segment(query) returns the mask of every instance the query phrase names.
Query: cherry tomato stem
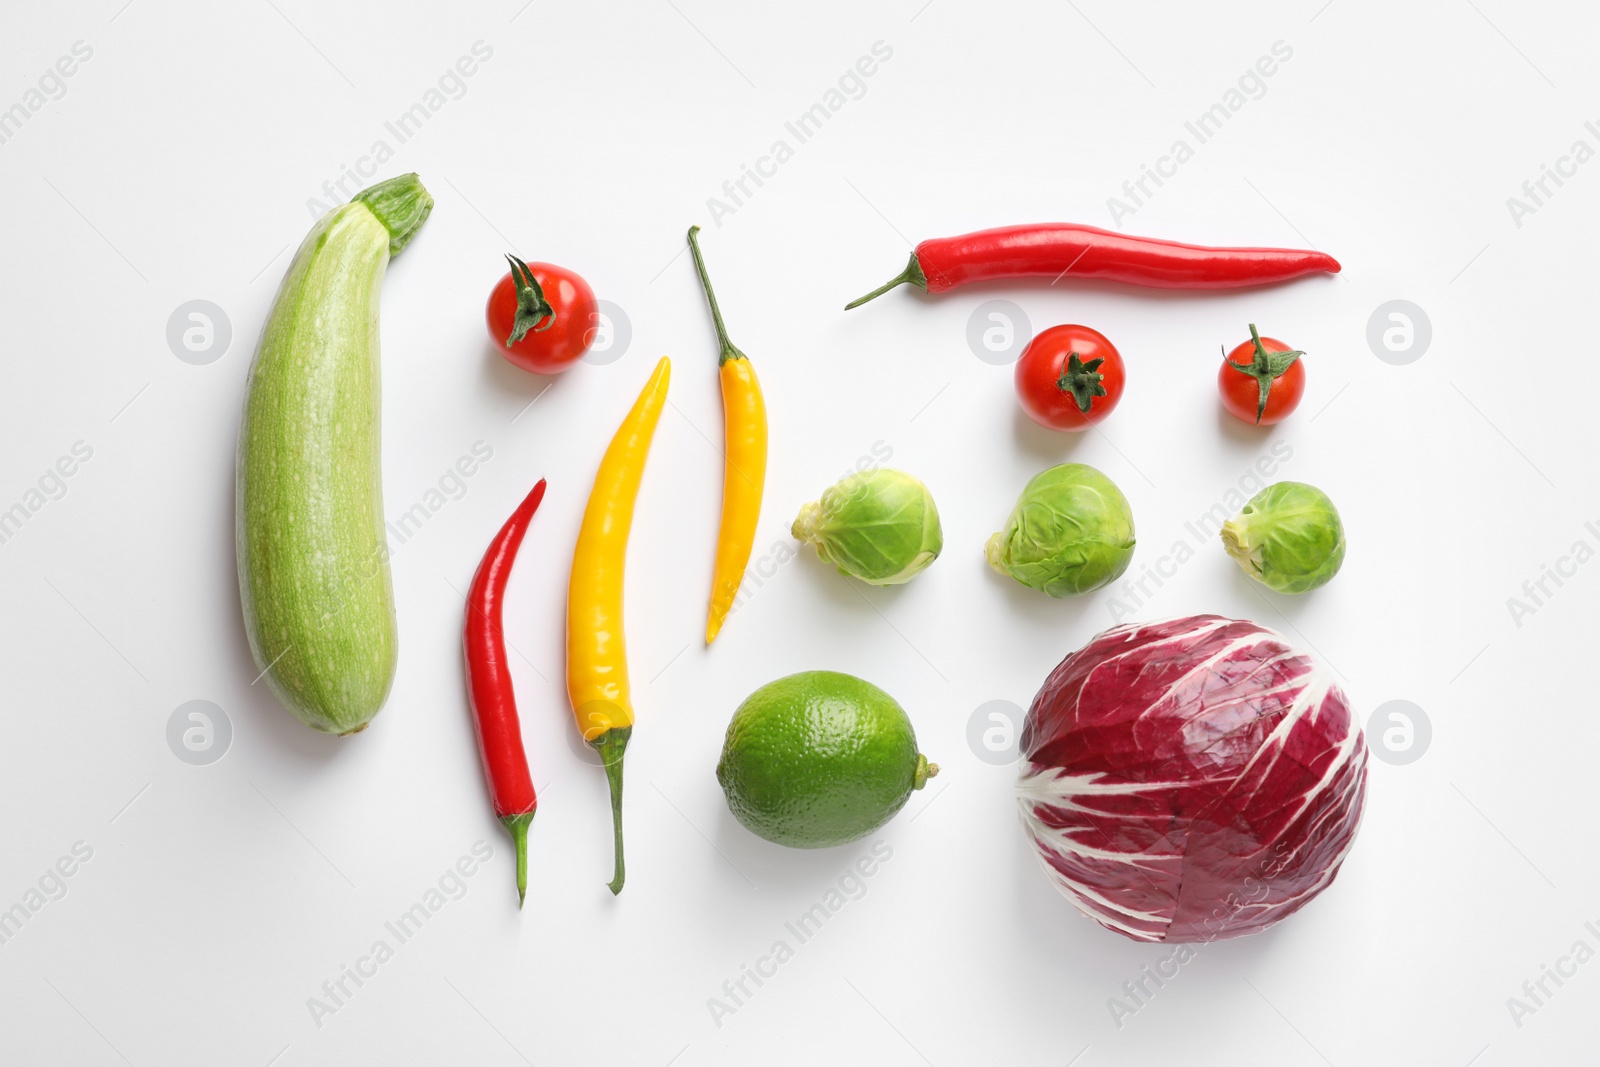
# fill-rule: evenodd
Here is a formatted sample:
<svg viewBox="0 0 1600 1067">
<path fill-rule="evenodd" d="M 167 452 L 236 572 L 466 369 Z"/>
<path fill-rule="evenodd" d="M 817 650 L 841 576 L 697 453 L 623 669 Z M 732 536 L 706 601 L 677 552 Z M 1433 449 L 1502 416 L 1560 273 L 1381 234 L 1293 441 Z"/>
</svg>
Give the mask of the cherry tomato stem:
<svg viewBox="0 0 1600 1067">
<path fill-rule="evenodd" d="M 1068 353 L 1063 361 L 1062 372 L 1057 384 L 1060 389 L 1071 394 L 1077 403 L 1080 411 L 1085 414 L 1089 413 L 1094 398 L 1109 395 L 1103 384 L 1105 376 L 1097 372 L 1105 361 L 1103 357 L 1094 358 L 1085 363 L 1076 351 Z"/>
<path fill-rule="evenodd" d="M 501 278 L 489 296 L 486 308 L 486 321 L 489 335 L 505 359 L 523 369 L 538 374 L 553 374 L 566 370 L 582 357 L 594 339 L 600 321 L 598 303 L 585 279 L 570 270 L 548 263 L 528 262 L 507 254 L 510 271 Z"/>
<path fill-rule="evenodd" d="M 513 255 L 507 254 L 506 258 L 511 267 L 517 301 L 516 311 L 512 330 L 504 344 L 507 348 L 523 339 L 531 330 L 536 332 L 548 329 L 554 325 L 555 311 L 546 298 L 538 281 L 525 262 Z"/>
<path fill-rule="evenodd" d="M 1218 384 L 1224 407 L 1241 420 L 1259 425 L 1276 423 L 1289 415 L 1298 405 L 1304 390 L 1305 370 L 1300 358 L 1305 353 L 1272 338 L 1262 338 L 1253 322 L 1249 327 L 1251 339 L 1224 353 Z"/>
<path fill-rule="evenodd" d="M 1114 345 L 1102 334 L 1084 325 L 1064 324 L 1045 329 L 1031 340 L 1016 365 L 1015 385 L 1020 405 L 1032 419 L 1052 430 L 1079 432 L 1107 417 L 1120 400 L 1125 382 L 1124 362 Z"/>
</svg>

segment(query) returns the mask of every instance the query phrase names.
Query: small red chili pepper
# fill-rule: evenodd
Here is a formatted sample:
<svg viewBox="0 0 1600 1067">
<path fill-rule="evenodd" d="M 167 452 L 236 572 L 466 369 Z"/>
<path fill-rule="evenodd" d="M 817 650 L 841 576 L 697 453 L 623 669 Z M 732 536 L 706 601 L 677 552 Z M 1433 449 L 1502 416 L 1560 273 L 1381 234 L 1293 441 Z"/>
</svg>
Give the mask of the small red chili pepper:
<svg viewBox="0 0 1600 1067">
<path fill-rule="evenodd" d="M 526 892 L 527 832 L 538 803 L 525 754 L 502 626 L 504 592 L 518 551 L 528 527 L 545 494 L 546 482 L 541 479 L 503 526 L 490 545 L 474 577 L 469 593 L 464 629 L 464 650 L 469 686 L 469 699 L 494 811 L 511 834 L 516 848 L 516 877 L 520 907 Z"/>
<path fill-rule="evenodd" d="M 905 271 L 882 286 L 845 307 L 851 309 L 901 284 L 912 283 L 933 294 L 972 282 L 1041 276 L 1103 279 L 1137 286 L 1179 289 L 1223 289 L 1267 284 L 1319 272 L 1337 273 L 1342 268 L 1334 258 L 1318 251 L 1246 247 L 1207 247 L 1133 236 L 1079 224 L 1053 223 L 997 228 L 951 238 L 925 240 L 915 248 Z"/>
</svg>

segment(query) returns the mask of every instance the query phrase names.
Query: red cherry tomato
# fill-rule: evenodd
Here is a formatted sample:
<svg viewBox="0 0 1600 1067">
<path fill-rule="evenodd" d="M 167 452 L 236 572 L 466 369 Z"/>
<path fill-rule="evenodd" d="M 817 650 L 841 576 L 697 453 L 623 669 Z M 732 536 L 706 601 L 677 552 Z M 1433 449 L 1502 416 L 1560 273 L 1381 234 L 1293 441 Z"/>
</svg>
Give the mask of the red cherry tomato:
<svg viewBox="0 0 1600 1067">
<path fill-rule="evenodd" d="M 1125 383 L 1125 365 L 1115 346 L 1101 333 L 1083 325 L 1065 324 L 1045 329 L 1030 341 L 1016 365 L 1015 386 L 1022 409 L 1039 424 L 1058 431 L 1082 431 L 1108 416 L 1121 399 Z"/>
<path fill-rule="evenodd" d="M 1251 340 L 1242 343 L 1226 354 L 1218 375 L 1218 386 L 1224 408 L 1239 419 L 1252 424 L 1267 425 L 1278 423 L 1290 415 L 1299 405 L 1305 391 L 1306 373 L 1301 352 L 1274 338 L 1260 336 L 1255 325 L 1250 324 Z"/>
<path fill-rule="evenodd" d="M 543 262 L 527 263 L 508 255 L 512 270 L 501 279 L 492 291 L 485 310 L 489 335 L 506 359 L 524 370 L 541 374 L 554 374 L 566 370 L 584 354 L 592 342 L 599 322 L 597 301 L 588 283 L 580 276 L 564 268 Z"/>
</svg>

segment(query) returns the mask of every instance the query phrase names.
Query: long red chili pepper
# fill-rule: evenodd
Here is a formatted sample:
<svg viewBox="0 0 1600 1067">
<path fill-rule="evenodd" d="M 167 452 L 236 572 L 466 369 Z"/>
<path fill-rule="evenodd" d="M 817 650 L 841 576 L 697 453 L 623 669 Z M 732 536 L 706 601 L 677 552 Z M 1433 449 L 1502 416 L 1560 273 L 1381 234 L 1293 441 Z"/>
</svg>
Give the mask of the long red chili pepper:
<svg viewBox="0 0 1600 1067">
<path fill-rule="evenodd" d="M 498 532 L 480 563 L 469 592 L 464 629 L 464 650 L 469 686 L 469 699 L 494 811 L 511 834 L 516 848 L 516 877 L 520 907 L 526 892 L 527 832 L 536 809 L 537 800 L 524 749 L 502 627 L 503 597 L 515 558 L 530 523 L 545 494 L 546 481 L 540 480 Z"/>
<path fill-rule="evenodd" d="M 899 285 L 910 282 L 933 294 L 971 282 L 1041 276 L 1103 279 L 1137 286 L 1182 289 L 1222 289 L 1267 284 L 1319 272 L 1337 273 L 1342 268 L 1334 258 L 1319 251 L 1247 247 L 1210 247 L 1132 236 L 1079 224 L 1052 223 L 998 228 L 960 236 L 924 241 L 915 248 L 905 271 L 871 293 L 845 306 L 851 309 Z"/>
</svg>

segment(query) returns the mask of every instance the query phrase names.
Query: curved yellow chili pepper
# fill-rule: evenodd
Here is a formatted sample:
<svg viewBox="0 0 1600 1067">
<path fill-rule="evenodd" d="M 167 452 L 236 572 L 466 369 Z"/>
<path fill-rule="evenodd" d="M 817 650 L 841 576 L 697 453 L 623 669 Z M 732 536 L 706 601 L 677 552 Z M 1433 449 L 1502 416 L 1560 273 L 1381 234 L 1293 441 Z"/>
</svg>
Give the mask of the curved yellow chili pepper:
<svg viewBox="0 0 1600 1067">
<path fill-rule="evenodd" d="M 725 417 L 725 432 L 723 502 L 705 639 L 708 646 L 715 639 L 738 593 L 750 557 L 761 506 L 766 471 L 768 436 L 766 409 L 760 385 L 749 359 L 730 341 L 697 242 L 698 225 L 688 231 L 688 238 L 698 273 L 712 312 L 720 346 L 719 373 Z"/>
<path fill-rule="evenodd" d="M 634 719 L 628 675 L 623 618 L 623 591 L 627 544 L 643 468 L 666 399 L 670 376 L 670 360 L 663 357 L 610 443 L 601 462 L 580 526 L 569 584 L 567 611 L 567 681 L 569 698 L 583 739 L 601 754 L 609 782 L 614 826 L 614 876 L 608 888 L 619 894 L 625 877 L 621 815 L 623 757 Z"/>
</svg>

